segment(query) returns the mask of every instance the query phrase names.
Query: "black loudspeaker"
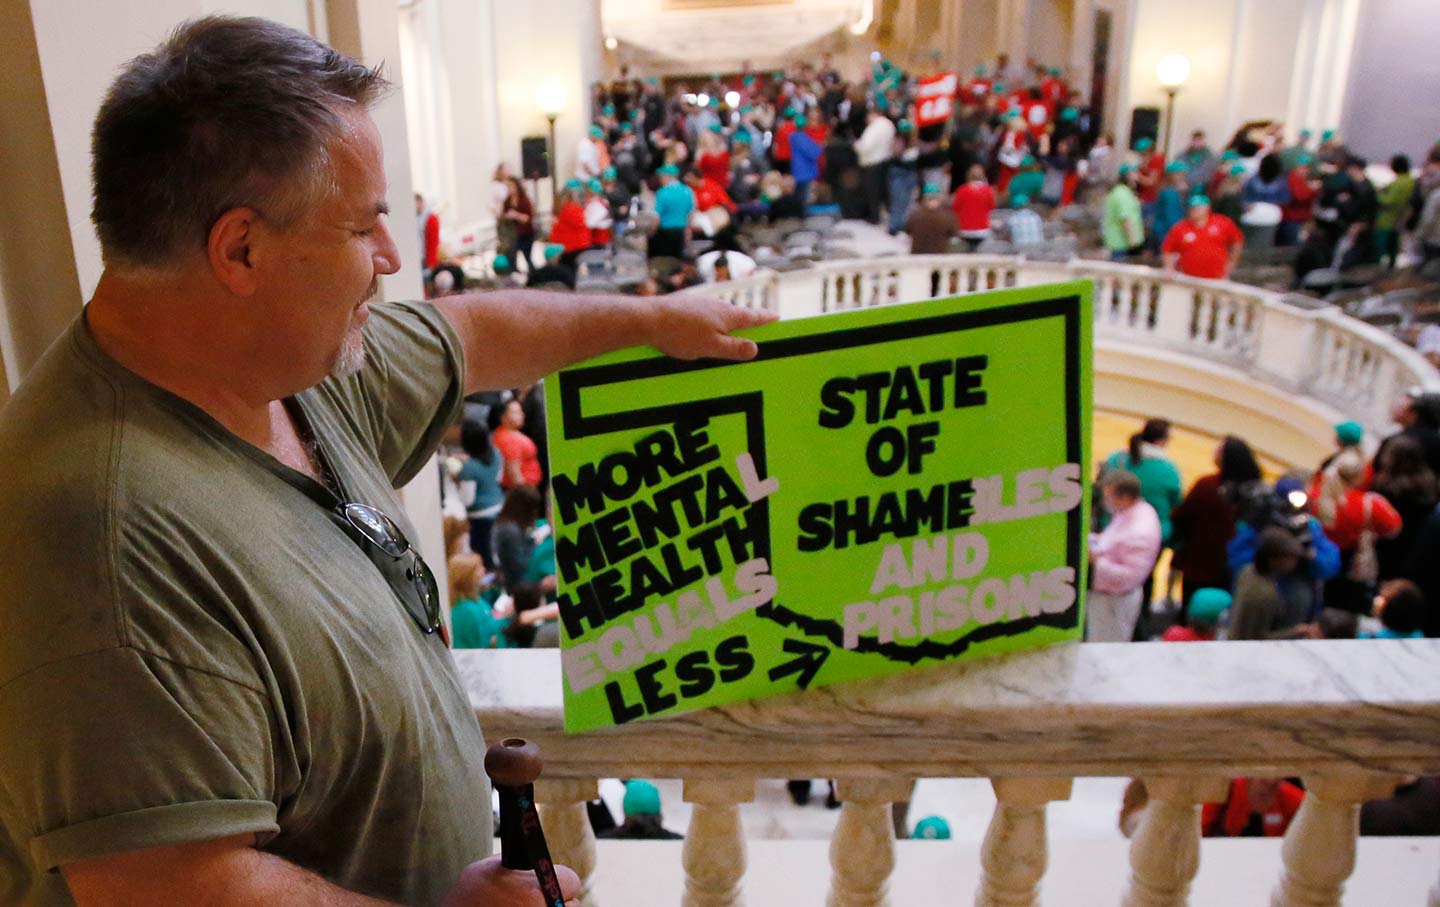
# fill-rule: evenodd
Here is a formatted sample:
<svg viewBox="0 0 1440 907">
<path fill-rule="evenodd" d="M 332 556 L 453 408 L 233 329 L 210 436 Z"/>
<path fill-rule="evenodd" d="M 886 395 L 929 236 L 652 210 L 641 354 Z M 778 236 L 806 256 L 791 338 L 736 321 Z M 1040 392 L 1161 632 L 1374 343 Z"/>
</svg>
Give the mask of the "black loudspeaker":
<svg viewBox="0 0 1440 907">
<path fill-rule="evenodd" d="M 1132 112 L 1129 137 L 1129 146 L 1133 148 L 1136 142 L 1142 138 L 1148 138 L 1158 144 L 1159 138 L 1161 112 L 1159 108 L 1153 107 L 1135 107 Z"/>
<path fill-rule="evenodd" d="M 521 160 L 522 178 L 529 180 L 547 179 L 550 174 L 549 163 L 549 157 L 547 151 L 547 139 L 542 136 L 531 136 L 521 138 Z"/>
</svg>

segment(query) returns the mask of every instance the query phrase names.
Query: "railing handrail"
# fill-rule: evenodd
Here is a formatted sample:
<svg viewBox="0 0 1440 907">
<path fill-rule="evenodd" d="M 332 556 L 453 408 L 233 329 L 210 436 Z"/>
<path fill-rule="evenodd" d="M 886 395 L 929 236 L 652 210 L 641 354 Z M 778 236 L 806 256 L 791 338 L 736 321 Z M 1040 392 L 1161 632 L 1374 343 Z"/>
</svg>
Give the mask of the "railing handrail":
<svg viewBox="0 0 1440 907">
<path fill-rule="evenodd" d="M 1440 773 L 1440 640 L 1176 643 L 1172 644 L 1063 644 L 1020 654 L 934 667 L 570 736 L 564 735 L 560 656 L 555 650 L 456 652 L 477 717 L 490 736 L 522 735 L 537 742 L 547 755 L 547 775 L 554 778 L 641 777 L 713 778 L 806 777 L 1108 776 L 1127 775 L 1218 777 L 1316 772 Z"/>
<path fill-rule="evenodd" d="M 1249 371 L 1254 377 L 1307 396 L 1364 424 L 1375 436 L 1390 432 L 1389 399 L 1406 387 L 1417 385 L 1428 391 L 1440 391 L 1440 374 L 1414 349 L 1385 332 L 1334 309 L 1294 306 L 1278 292 L 1227 281 L 1198 279 L 1144 266 L 1077 258 L 1061 261 L 1033 261 L 1021 255 L 954 254 L 914 255 L 820 261 L 800 270 L 779 272 L 762 268 L 746 278 L 686 290 L 689 295 L 716 294 L 742 305 L 772 309 L 790 316 L 819 314 L 832 308 L 909 301 L 929 296 L 929 274 L 968 274 L 971 278 L 961 291 L 1014 283 L 1033 286 L 1046 280 L 1099 279 L 1116 288 L 1117 295 L 1165 310 L 1167 318 L 1100 317 L 1095 328 L 1098 338 L 1203 356 Z M 1224 326 L 1218 341 L 1214 329 L 1198 334 L 1186 331 L 1192 311 L 1174 309 L 1194 304 L 1196 316 Z M 1283 337 L 1286 332 L 1303 332 L 1304 337 Z"/>
</svg>

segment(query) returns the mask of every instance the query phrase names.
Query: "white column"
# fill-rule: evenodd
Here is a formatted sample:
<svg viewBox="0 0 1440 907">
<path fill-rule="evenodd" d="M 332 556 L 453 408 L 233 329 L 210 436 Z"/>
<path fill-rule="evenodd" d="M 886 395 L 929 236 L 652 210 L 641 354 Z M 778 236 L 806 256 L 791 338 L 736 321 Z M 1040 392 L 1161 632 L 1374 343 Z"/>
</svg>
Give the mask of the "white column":
<svg viewBox="0 0 1440 907">
<path fill-rule="evenodd" d="M 1392 796 L 1397 779 L 1381 776 L 1356 775 L 1306 777 L 1306 797 L 1286 834 L 1282 852 L 1285 867 L 1271 900 L 1272 907 L 1340 907 L 1345 882 L 1353 872 L 1359 826 L 1359 807 L 1365 800 Z"/>
<path fill-rule="evenodd" d="M 962 44 L 962 24 L 964 20 L 964 0 L 943 0 L 941 12 L 941 34 L 939 43 L 943 53 L 944 68 L 956 70 L 962 81 L 966 78 L 968 69 L 973 68 L 973 64 L 961 60 Z"/>
<path fill-rule="evenodd" d="M 1247 43 L 1257 37 L 1249 33 L 1249 0 L 1236 0 L 1233 20 L 1227 84 L 1225 94 L 1225 122 L 1229 124 L 1238 124 L 1240 118 L 1238 114 L 1243 67 L 1247 49 Z M 1184 148 L 1184 138 L 1180 137 L 1178 147 Z M 1167 154 L 1171 151 L 1167 148 Z"/>
<path fill-rule="evenodd" d="M 597 861 L 595 835 L 588 816 L 587 802 L 598 798 L 598 786 L 595 780 L 540 780 L 535 783 L 535 799 L 540 808 L 540 818 L 552 859 L 555 863 L 569 867 L 577 873 L 581 882 L 580 900 L 582 907 L 597 907 L 592 889 Z"/>
<path fill-rule="evenodd" d="M 60 332 L 80 310 L 83 301 L 55 136 L 52 127 L 53 107 L 75 103 L 58 90 L 48 95 L 41 64 L 42 51 L 32 22 L 29 3 L 17 3 L 0 38 L 0 82 L 6 89 L 0 96 L 0 122 L 5 122 L 4 166 L 0 168 L 0 308 L 0 406 Z"/>
<path fill-rule="evenodd" d="M 1027 62 L 1029 43 L 1029 29 L 1031 10 L 1030 0 L 1000 0 L 998 23 L 998 45 L 1000 50 L 1009 54 L 1012 66 L 1023 66 Z"/>
<path fill-rule="evenodd" d="M 982 876 L 975 902 L 976 907 L 1039 907 L 1039 888 L 1048 860 L 1045 810 L 1049 801 L 1069 799 L 1072 787 L 1071 779 L 1016 778 L 991 780 L 998 801 L 981 850 Z"/>
<path fill-rule="evenodd" d="M 684 782 L 684 800 L 694 805 L 682 853 L 685 877 L 682 907 L 739 907 L 743 902 L 742 881 L 747 861 L 738 803 L 752 801 L 754 793 L 754 781 L 688 781 Z"/>
<path fill-rule="evenodd" d="M 1306 0 L 1305 8 L 1298 24 L 1299 33 L 1290 89 L 1290 101 L 1286 112 L 1287 137 L 1293 141 L 1302 129 L 1316 130 L 1311 107 L 1311 98 L 1314 92 L 1315 62 L 1319 49 L 1319 24 L 1326 0 Z"/>
<path fill-rule="evenodd" d="M 413 193 L 403 90 L 395 91 L 372 110 L 372 116 L 382 136 L 393 238 L 400 252 L 402 267 L 396 274 L 380 277 L 380 298 L 388 300 L 422 299 L 419 236 L 413 226 Z M 399 12 L 392 0 L 328 0 L 326 8 L 330 44 L 336 49 L 368 65 L 400 60 Z M 436 460 L 432 460 L 400 494 L 406 512 L 419 537 L 415 543 L 433 570 L 442 575 L 446 562 Z M 449 621 L 448 588 L 442 583 L 440 587 L 442 619 Z M 390 71 L 391 78 L 399 78 L 399 66 Z"/>
<path fill-rule="evenodd" d="M 861 781 L 842 781 L 837 782 L 837 794 L 842 803 L 841 814 L 830 845 L 832 880 L 826 907 L 887 907 L 889 879 L 895 864 L 894 829 L 891 813 L 891 803 L 908 800 L 914 782 L 905 780 Z"/>
<path fill-rule="evenodd" d="M 1121 907 L 1187 907 L 1190 885 L 1199 867 L 1200 809 L 1202 803 L 1224 801 L 1230 783 L 1225 779 L 1145 779 L 1149 800 L 1131 845 L 1131 880 Z"/>
<path fill-rule="evenodd" d="M 1074 0 L 1069 64 L 1066 75 L 1072 87 L 1081 91 L 1083 98 L 1089 101 L 1093 76 L 1093 61 L 1095 30 L 1095 0 Z"/>
</svg>

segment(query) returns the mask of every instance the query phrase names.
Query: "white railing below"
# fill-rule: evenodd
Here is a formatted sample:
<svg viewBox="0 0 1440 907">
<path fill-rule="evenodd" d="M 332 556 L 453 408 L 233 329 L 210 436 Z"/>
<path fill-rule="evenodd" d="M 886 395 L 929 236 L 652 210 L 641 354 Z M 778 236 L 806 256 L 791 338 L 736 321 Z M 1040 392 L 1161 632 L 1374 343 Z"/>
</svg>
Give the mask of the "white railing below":
<svg viewBox="0 0 1440 907">
<path fill-rule="evenodd" d="M 1355 864 L 1359 805 L 1391 793 L 1402 775 L 1440 773 L 1440 640 L 1165 644 L 1066 644 L 1021 654 L 937 667 L 576 735 L 564 734 L 559 653 L 553 650 L 456 652 L 457 660 L 482 727 L 491 739 L 520 735 L 539 744 L 547 766 L 536 792 L 556 859 L 593 876 L 597 858 L 583 803 L 593 797 L 597 777 L 683 778 L 686 801 L 696 804 L 684 849 L 685 905 L 737 905 L 742 899 L 745 846 L 735 808 L 752 798 L 757 778 L 838 778 L 843 810 L 831 842 L 830 907 L 883 906 L 895 857 L 889 804 L 907 800 L 915 778 L 989 777 L 998 801 L 981 854 L 980 885 L 974 902 L 982 907 L 1035 904 L 1047 859 L 1046 803 L 1067 799 L 1074 776 L 1127 776 L 1145 779 L 1150 801 L 1132 841 L 1125 907 L 1182 907 L 1199 870 L 1200 804 L 1224 800 L 1231 777 L 1304 777 L 1308 793 L 1286 839 L 1274 887 L 1272 907 L 1337 907 Z M 934 898 L 960 901 L 936 879 Z"/>
<path fill-rule="evenodd" d="M 771 310 L 789 318 L 1008 287 L 1090 278 L 1095 284 L 1096 337 L 1205 358 L 1240 370 L 1287 393 L 1304 395 L 1354 418 L 1377 436 L 1390 431 L 1390 405 L 1399 392 L 1413 385 L 1440 392 L 1440 375 L 1416 352 L 1396 338 L 1333 309 L 1306 309 L 1286 303 L 1278 293 L 1235 283 L 1194 279 L 1145 267 L 1077 259 L 1065 263 L 1030 261 L 1021 256 L 958 255 L 889 257 L 819 262 L 808 268 L 781 273 L 763 269 L 744 279 L 692 289 L 686 293 L 715 295 L 745 307 Z"/>
</svg>

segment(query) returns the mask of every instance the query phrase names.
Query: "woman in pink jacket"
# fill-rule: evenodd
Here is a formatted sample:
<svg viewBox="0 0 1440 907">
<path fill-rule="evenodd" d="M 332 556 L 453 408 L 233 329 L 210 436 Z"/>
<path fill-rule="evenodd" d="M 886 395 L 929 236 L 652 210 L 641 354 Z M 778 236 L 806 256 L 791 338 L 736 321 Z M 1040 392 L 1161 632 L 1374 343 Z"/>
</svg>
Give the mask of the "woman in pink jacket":
<svg viewBox="0 0 1440 907">
<path fill-rule="evenodd" d="M 1140 481 L 1133 473 L 1121 470 L 1112 472 L 1102 482 L 1103 503 L 1113 519 L 1103 532 L 1091 538 L 1090 553 L 1092 583 L 1086 599 L 1086 640 L 1094 642 L 1129 642 L 1140 610 L 1143 584 L 1155 565 L 1161 543 L 1160 521 L 1153 507 L 1142 499 Z"/>
</svg>

